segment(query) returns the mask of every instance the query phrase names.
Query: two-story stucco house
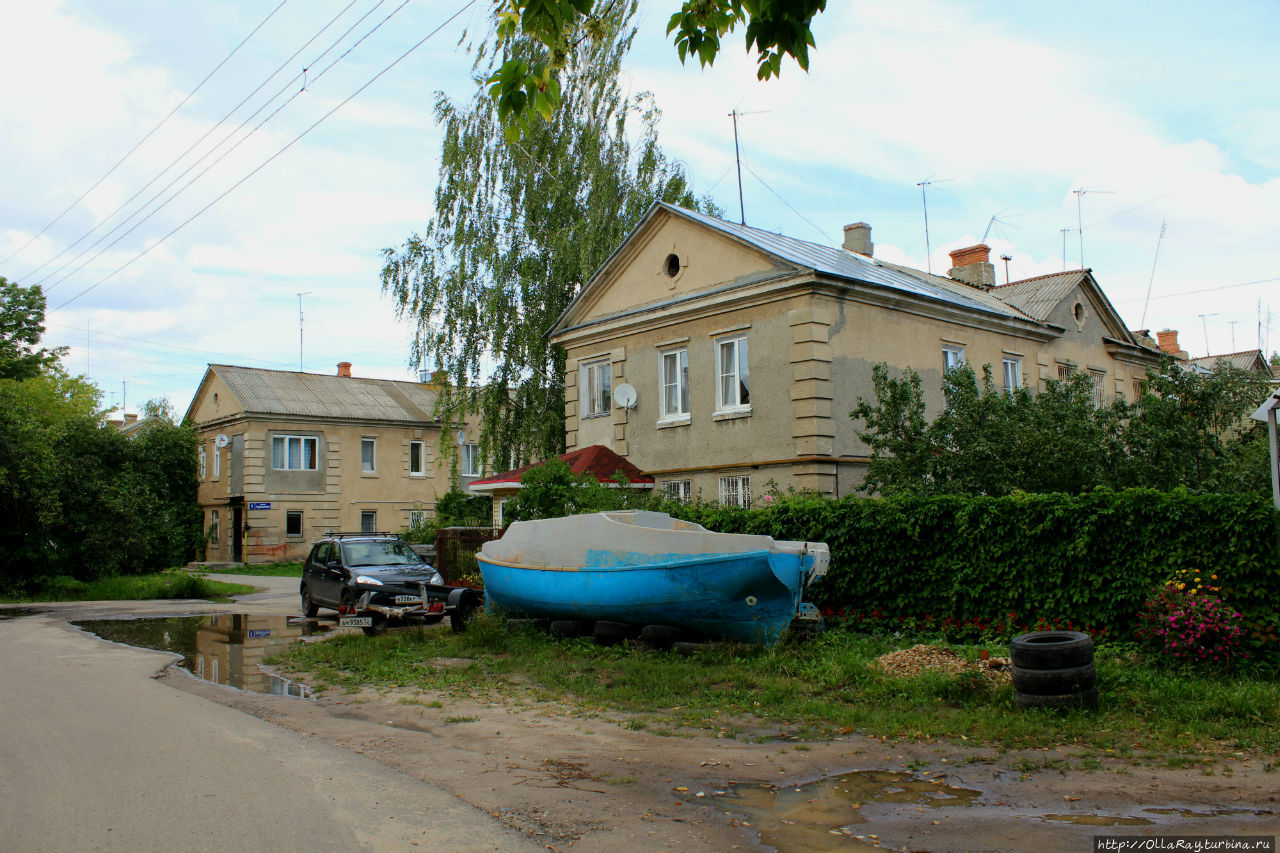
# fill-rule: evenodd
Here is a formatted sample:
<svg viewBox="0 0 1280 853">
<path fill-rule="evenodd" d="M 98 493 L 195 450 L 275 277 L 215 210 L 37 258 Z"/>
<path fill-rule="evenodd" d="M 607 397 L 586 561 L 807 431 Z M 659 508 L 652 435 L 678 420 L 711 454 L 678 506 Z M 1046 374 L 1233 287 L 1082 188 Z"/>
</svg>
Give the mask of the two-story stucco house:
<svg viewBox="0 0 1280 853">
<path fill-rule="evenodd" d="M 839 496 L 860 487 L 868 458 L 849 413 L 859 397 L 872 398 L 872 367 L 879 362 L 919 372 L 934 408 L 940 405 L 942 371 L 957 364 L 992 365 L 996 383 L 1042 388 L 1045 380 L 1085 371 L 1093 378 L 1099 403 L 1130 394 L 1160 354 L 1128 331 L 1088 269 L 996 286 L 986 245 L 955 251 L 949 276 L 932 275 L 875 258 L 868 224 L 847 225 L 843 247 L 822 246 L 658 203 L 584 287 L 548 334 L 567 351 L 566 426 L 568 450 L 603 443 L 653 477 L 660 489 L 736 505 L 761 494 L 769 482 Z"/>
<path fill-rule="evenodd" d="M 454 484 L 438 450 L 443 429 L 459 444 L 459 484 L 463 487 L 480 475 L 477 426 L 442 425 L 432 414 L 437 394 L 430 384 L 352 377 L 348 362 L 341 362 L 336 376 L 210 364 L 186 415 L 198 433 L 198 491 L 207 537 L 207 561 L 263 562 L 304 559 L 310 540 L 328 531 L 394 531 L 431 518 L 437 499 Z"/>
</svg>

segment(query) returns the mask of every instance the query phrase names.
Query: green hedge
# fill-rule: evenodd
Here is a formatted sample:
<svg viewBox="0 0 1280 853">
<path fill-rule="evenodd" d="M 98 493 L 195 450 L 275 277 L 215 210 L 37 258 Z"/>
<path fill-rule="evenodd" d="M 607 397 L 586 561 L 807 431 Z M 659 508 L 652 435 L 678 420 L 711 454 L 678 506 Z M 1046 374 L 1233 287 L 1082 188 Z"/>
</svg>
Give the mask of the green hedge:
<svg viewBox="0 0 1280 853">
<path fill-rule="evenodd" d="M 781 539 L 827 542 L 833 559 L 828 576 L 811 590 L 809 599 L 827 613 L 891 628 L 905 622 L 958 635 L 1008 636 L 1026 630 L 1069 627 L 1112 639 L 1132 639 L 1140 606 L 1153 588 L 1183 569 L 1217 577 L 1224 599 L 1243 613 L 1253 649 L 1273 655 L 1280 651 L 1280 561 L 1277 539 L 1280 519 L 1268 499 L 1249 495 L 1196 495 L 1182 491 L 1100 490 L 1079 495 L 1027 494 L 996 498 L 961 496 L 784 500 L 770 508 L 751 510 L 691 505 L 670 510 L 716 531 L 763 533 Z"/>
</svg>

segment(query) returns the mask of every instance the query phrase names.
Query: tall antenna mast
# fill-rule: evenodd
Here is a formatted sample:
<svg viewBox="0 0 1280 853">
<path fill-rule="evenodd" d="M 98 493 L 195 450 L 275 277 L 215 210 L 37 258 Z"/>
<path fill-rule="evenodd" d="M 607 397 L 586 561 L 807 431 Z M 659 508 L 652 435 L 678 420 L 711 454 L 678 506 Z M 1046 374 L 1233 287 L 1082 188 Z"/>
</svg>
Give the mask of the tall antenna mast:
<svg viewBox="0 0 1280 853">
<path fill-rule="evenodd" d="M 743 195 L 741 175 L 741 163 L 739 150 L 738 129 L 738 116 L 761 114 L 769 111 L 757 111 L 745 113 L 740 112 L 735 109 L 729 114 L 733 118 L 735 153 L 735 160 L 737 168 L 737 178 L 739 194 L 740 208 L 740 224 L 745 225 L 745 210 L 743 200 Z"/>
<path fill-rule="evenodd" d="M 953 179 L 927 179 L 917 183 L 922 192 L 922 202 L 924 217 L 926 248 L 927 271 L 931 274 L 931 251 L 927 213 L 927 187 L 932 184 L 946 182 Z"/>
<path fill-rule="evenodd" d="M 1207 318 L 1209 317 L 1218 316 L 1218 311 L 1213 313 L 1203 313 L 1198 315 L 1202 321 L 1202 325 L 1205 338 L 1205 349 L 1206 357 L 1210 356 L 1210 350 L 1207 333 Z"/>
<path fill-rule="evenodd" d="M 1113 191 L 1078 188 L 1072 191 L 1077 197 L 1078 221 L 1078 234 L 1080 254 L 1080 269 L 1085 269 L 1083 245 L 1082 206 L 1081 200 L 1084 195 L 1089 194 L 1112 194 Z"/>
<path fill-rule="evenodd" d="M 1060 230 L 1063 236 L 1063 270 L 1065 271 L 1067 267 L 1066 256 L 1066 247 L 1067 235 L 1070 230 L 1069 226 L 1058 230 Z"/>
<path fill-rule="evenodd" d="M 1009 263 L 1012 258 L 1012 256 L 1008 254 L 1002 254 L 1000 257 L 1004 263 L 1006 274 L 1006 285 L 1010 284 L 1009 267 Z"/>
<path fill-rule="evenodd" d="M 312 292 L 297 292 L 298 300 L 299 312 L 299 372 L 303 372 L 303 318 L 302 297 Z"/>
<path fill-rule="evenodd" d="M 1142 317 L 1141 326 L 1145 327 L 1145 318 L 1150 299 L 1159 252 L 1161 242 L 1166 234 L 1166 220 L 1162 219 L 1162 224 L 1158 238 L 1148 290 Z"/>
</svg>

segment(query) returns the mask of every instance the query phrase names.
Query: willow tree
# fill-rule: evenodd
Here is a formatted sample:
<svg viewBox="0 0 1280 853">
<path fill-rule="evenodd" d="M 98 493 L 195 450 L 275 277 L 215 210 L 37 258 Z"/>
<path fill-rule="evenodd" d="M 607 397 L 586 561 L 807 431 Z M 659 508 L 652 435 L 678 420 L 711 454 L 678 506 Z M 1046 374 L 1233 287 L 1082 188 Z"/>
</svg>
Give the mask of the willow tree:
<svg viewBox="0 0 1280 853">
<path fill-rule="evenodd" d="M 507 41 L 499 54 L 488 54 L 482 42 L 473 71 L 477 94 L 464 107 L 437 92 L 434 115 L 444 131 L 434 213 L 422 234 L 413 234 L 401 247 L 384 250 L 383 288 L 393 296 L 399 315 L 417 322 L 410 362 L 433 368 L 442 385 L 436 415 L 450 423 L 477 412 L 481 421 L 481 455 L 497 469 L 563 452 L 565 354 L 550 344 L 545 335 L 582 286 L 657 199 L 696 208 L 683 169 L 663 156 L 657 138 L 659 112 L 648 94 L 627 97 L 618 83 L 620 64 L 636 33 L 631 21 L 636 3 L 619 3 L 604 23 L 609 37 L 577 39 L 565 60 L 559 108 L 516 141 L 505 138 L 495 103 L 483 90 L 484 80 L 512 59 L 537 63 L 547 48 L 530 38 Z"/>
</svg>

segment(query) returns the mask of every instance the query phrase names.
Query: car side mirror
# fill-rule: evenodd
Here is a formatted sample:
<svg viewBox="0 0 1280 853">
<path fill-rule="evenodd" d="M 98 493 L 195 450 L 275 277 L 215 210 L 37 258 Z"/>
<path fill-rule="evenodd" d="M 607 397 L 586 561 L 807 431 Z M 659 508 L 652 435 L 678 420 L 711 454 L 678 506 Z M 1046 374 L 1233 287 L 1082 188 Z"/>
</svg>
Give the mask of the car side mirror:
<svg viewBox="0 0 1280 853">
<path fill-rule="evenodd" d="M 341 562 L 335 560 L 327 563 L 325 568 L 332 571 L 340 571 L 342 567 Z"/>
</svg>

